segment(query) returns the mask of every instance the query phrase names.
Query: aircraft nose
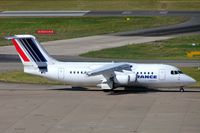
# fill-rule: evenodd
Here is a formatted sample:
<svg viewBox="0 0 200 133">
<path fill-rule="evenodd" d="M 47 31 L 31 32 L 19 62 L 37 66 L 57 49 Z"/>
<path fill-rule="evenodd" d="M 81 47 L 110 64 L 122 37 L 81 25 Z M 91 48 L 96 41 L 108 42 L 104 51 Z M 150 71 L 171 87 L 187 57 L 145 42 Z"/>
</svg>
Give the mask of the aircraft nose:
<svg viewBox="0 0 200 133">
<path fill-rule="evenodd" d="M 190 82 L 192 83 L 196 83 L 196 80 L 190 77 Z"/>
<path fill-rule="evenodd" d="M 190 84 L 196 83 L 196 80 L 191 77 L 187 75 L 186 76 L 186 82 Z"/>
</svg>

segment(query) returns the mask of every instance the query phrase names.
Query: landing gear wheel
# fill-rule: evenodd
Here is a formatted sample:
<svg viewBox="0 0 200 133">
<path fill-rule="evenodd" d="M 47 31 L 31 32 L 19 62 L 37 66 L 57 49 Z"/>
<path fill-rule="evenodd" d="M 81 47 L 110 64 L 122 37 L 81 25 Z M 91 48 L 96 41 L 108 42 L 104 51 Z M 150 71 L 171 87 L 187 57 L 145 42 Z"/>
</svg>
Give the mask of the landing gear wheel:
<svg viewBox="0 0 200 133">
<path fill-rule="evenodd" d="M 103 89 L 104 92 L 108 92 L 112 91 L 112 89 Z"/>
<path fill-rule="evenodd" d="M 180 89 L 180 92 L 184 92 L 184 88 L 182 86 Z"/>
</svg>

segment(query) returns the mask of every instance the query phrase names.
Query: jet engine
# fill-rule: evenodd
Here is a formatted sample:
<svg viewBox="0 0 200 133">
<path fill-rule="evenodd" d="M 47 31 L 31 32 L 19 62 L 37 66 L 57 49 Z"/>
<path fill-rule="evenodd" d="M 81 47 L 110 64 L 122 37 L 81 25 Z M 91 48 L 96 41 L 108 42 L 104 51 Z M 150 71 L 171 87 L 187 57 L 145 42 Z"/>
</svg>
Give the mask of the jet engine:
<svg viewBox="0 0 200 133">
<path fill-rule="evenodd" d="M 136 75 L 134 74 L 123 74 L 119 75 L 116 75 L 114 78 L 114 83 L 121 85 L 125 85 L 132 84 L 136 81 Z"/>
</svg>

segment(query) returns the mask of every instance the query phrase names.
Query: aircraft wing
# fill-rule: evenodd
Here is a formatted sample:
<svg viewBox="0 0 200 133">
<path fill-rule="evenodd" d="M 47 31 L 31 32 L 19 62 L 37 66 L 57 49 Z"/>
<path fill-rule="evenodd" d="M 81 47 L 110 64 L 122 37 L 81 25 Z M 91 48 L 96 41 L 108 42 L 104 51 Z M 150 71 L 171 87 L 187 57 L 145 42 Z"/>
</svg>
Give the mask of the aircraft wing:
<svg viewBox="0 0 200 133">
<path fill-rule="evenodd" d="M 88 72 L 87 75 L 90 76 L 94 76 L 102 74 L 103 75 L 107 75 L 109 73 L 114 73 L 114 71 L 117 71 L 122 72 L 122 70 L 131 70 L 131 66 L 132 67 L 130 64 L 124 63 L 115 63 L 111 64 L 105 65 L 101 67 L 94 70 Z"/>
</svg>

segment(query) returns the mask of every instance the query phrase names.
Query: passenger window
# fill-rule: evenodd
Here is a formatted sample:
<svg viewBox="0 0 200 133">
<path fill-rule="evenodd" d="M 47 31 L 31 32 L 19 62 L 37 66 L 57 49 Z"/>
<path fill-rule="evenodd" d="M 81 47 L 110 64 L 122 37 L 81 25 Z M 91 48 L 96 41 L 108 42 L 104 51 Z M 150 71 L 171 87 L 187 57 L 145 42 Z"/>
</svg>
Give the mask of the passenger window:
<svg viewBox="0 0 200 133">
<path fill-rule="evenodd" d="M 75 70 L 74 73 L 75 75 Z"/>
<path fill-rule="evenodd" d="M 70 71 L 70 74 L 72 74 L 72 71 Z"/>
<path fill-rule="evenodd" d="M 153 74 L 153 72 L 150 73 Z"/>
<path fill-rule="evenodd" d="M 139 73 L 142 74 L 142 72 Z"/>
<path fill-rule="evenodd" d="M 146 74 L 146 72 L 143 73 Z"/>
<path fill-rule="evenodd" d="M 147 73 L 150 74 L 150 72 Z"/>
<path fill-rule="evenodd" d="M 175 74 L 178 74 L 178 71 L 175 71 Z"/>
</svg>

